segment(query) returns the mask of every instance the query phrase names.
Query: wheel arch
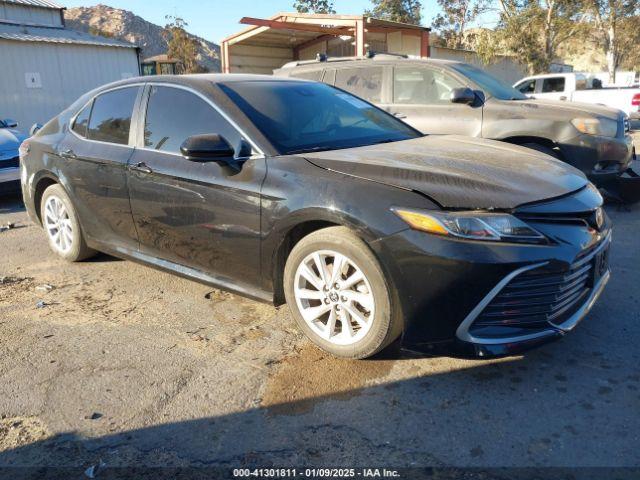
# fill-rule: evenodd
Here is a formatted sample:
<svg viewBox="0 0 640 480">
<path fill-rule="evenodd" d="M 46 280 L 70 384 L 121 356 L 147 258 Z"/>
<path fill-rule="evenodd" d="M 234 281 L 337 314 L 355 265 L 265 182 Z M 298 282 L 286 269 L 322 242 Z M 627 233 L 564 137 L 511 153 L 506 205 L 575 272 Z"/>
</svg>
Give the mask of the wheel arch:
<svg viewBox="0 0 640 480">
<path fill-rule="evenodd" d="M 54 173 L 47 171 L 41 172 L 33 182 L 33 200 L 34 212 L 41 226 L 42 225 L 41 210 L 41 203 L 43 195 L 46 189 L 52 185 L 58 184 L 62 186 L 60 180 Z"/>
<path fill-rule="evenodd" d="M 559 144 L 552 140 L 548 138 L 536 136 L 530 136 L 522 135 L 520 136 L 514 136 L 501 139 L 501 141 L 517 145 L 523 145 L 532 143 L 541 145 L 557 152 L 561 159 L 565 159 Z"/>
<path fill-rule="evenodd" d="M 277 236 L 280 240 L 276 242 L 265 242 L 266 247 L 263 251 L 264 258 L 271 261 L 267 268 L 269 273 L 274 296 L 274 304 L 277 306 L 285 303 L 283 285 L 284 267 L 290 252 L 301 239 L 314 232 L 328 227 L 341 226 L 350 230 L 367 244 L 379 237 L 376 233 L 371 231 L 367 225 L 344 212 L 317 208 L 312 208 L 299 211 L 280 221 L 278 227 L 273 229 L 270 236 Z"/>
</svg>

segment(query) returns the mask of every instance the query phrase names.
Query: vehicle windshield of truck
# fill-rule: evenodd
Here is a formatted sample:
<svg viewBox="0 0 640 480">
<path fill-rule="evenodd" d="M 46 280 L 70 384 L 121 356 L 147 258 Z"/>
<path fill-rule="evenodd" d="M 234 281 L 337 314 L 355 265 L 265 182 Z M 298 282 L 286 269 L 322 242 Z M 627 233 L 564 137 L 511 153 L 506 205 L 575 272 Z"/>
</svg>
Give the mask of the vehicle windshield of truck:
<svg viewBox="0 0 640 480">
<path fill-rule="evenodd" d="M 419 132 L 391 115 L 359 98 L 338 89 L 321 83 L 284 81 L 238 81 L 219 84 L 222 89 L 264 135 L 281 154 L 289 154 L 356 147 L 404 140 L 423 136 Z"/>
<path fill-rule="evenodd" d="M 472 81 L 483 90 L 486 95 L 494 97 L 500 100 L 527 100 L 530 98 L 511 86 L 494 77 L 486 72 L 478 68 L 468 64 L 454 64 L 452 68 Z"/>
</svg>

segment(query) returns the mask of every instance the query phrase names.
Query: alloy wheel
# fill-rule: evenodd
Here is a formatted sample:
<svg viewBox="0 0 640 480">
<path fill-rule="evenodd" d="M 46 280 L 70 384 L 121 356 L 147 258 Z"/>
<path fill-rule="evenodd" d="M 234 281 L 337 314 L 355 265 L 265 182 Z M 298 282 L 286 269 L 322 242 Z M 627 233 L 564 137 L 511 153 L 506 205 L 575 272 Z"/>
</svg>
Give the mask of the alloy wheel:
<svg viewBox="0 0 640 480">
<path fill-rule="evenodd" d="M 51 242 L 57 250 L 62 253 L 66 253 L 73 247 L 73 226 L 67 209 L 61 199 L 53 195 L 48 197 L 45 204 L 44 221 L 46 230 Z"/>
<path fill-rule="evenodd" d="M 307 325 L 321 338 L 336 345 L 351 345 L 361 340 L 369 331 L 373 322 L 375 311 L 375 301 L 370 284 L 363 272 L 354 261 L 344 255 L 334 251 L 323 250 L 311 253 L 299 264 L 294 277 L 294 293 L 298 309 Z"/>
</svg>

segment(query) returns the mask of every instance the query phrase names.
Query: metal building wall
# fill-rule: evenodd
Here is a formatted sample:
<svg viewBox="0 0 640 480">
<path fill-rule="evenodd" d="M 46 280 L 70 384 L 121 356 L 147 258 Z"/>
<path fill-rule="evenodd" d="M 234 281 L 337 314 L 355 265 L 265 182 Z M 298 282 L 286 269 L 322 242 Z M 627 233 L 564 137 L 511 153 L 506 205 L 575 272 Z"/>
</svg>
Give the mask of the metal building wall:
<svg viewBox="0 0 640 480">
<path fill-rule="evenodd" d="M 58 27 L 62 26 L 61 10 L 13 4 L 0 2 L 0 19 L 8 20 L 12 22 L 28 24 L 34 24 Z"/>
<path fill-rule="evenodd" d="M 14 118 L 19 124 L 19 129 L 26 133 L 33 123 L 45 123 L 69 105 L 84 93 L 103 84 L 139 74 L 138 58 L 135 48 L 104 47 L 34 42 L 9 41 L 0 39 L 0 64 L 2 72 L 0 76 L 0 118 Z"/>
</svg>

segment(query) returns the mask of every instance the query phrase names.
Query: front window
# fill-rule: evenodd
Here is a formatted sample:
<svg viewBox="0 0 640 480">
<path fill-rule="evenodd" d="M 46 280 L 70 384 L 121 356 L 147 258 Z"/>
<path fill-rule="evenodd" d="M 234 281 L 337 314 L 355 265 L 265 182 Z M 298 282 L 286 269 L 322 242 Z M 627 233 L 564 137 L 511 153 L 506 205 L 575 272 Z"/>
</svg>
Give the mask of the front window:
<svg viewBox="0 0 640 480">
<path fill-rule="evenodd" d="M 493 97 L 499 100 L 528 100 L 528 97 L 516 89 L 478 68 L 468 64 L 461 63 L 452 65 L 453 69 L 466 77 L 476 84 L 487 95 Z"/>
<path fill-rule="evenodd" d="M 394 71 L 394 93 L 393 91 L 394 104 L 441 105 L 451 105 L 450 99 L 452 90 L 464 86 L 460 82 L 440 71 L 419 67 L 397 67 Z"/>
<path fill-rule="evenodd" d="M 321 83 L 303 83 L 273 80 L 275 81 L 244 81 L 219 84 L 232 101 L 241 109 L 281 154 L 285 154 L 354 147 L 421 137 L 420 133 L 378 108 L 352 95 Z"/>
<path fill-rule="evenodd" d="M 528 80 L 517 85 L 516 88 L 518 90 L 522 93 L 525 94 L 533 94 L 535 91 L 536 79 L 531 79 L 533 80 Z"/>
</svg>

